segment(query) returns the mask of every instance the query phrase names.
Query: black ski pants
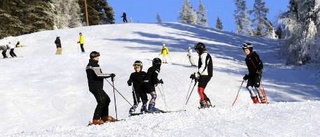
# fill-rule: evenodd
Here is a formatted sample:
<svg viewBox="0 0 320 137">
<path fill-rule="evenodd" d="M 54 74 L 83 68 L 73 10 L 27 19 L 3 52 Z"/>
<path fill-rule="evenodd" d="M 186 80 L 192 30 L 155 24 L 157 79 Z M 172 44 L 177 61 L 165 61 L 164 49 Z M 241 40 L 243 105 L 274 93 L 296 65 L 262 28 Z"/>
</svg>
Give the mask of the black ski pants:
<svg viewBox="0 0 320 137">
<path fill-rule="evenodd" d="M 90 91 L 94 96 L 97 102 L 97 104 L 94 114 L 93 119 L 100 119 L 105 116 L 108 116 L 109 114 L 109 109 L 110 99 L 108 95 L 107 95 L 103 89 L 95 89 Z"/>
</svg>

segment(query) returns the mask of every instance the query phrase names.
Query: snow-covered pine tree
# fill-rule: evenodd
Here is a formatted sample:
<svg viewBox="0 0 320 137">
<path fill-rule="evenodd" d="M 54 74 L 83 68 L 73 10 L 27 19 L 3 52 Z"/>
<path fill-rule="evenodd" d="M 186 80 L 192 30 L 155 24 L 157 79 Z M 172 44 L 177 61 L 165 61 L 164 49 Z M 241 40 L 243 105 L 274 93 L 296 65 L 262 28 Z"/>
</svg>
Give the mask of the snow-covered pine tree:
<svg viewBox="0 0 320 137">
<path fill-rule="evenodd" d="M 180 12 L 179 18 L 179 22 L 189 24 L 197 24 L 197 14 L 195 10 L 193 9 L 189 0 L 184 0 L 184 2 L 182 8 Z"/>
<path fill-rule="evenodd" d="M 87 0 L 89 20 L 89 25 L 109 24 L 113 24 L 114 22 L 114 13 L 112 7 L 109 6 L 106 0 Z M 85 12 L 84 0 L 79 0 L 79 7 L 80 5 L 82 15 L 81 18 L 84 24 L 86 24 L 85 21 L 86 21 Z"/>
<path fill-rule="evenodd" d="M 223 25 L 221 20 L 220 19 L 218 15 L 216 22 L 216 29 L 221 30 L 223 29 Z"/>
<path fill-rule="evenodd" d="M 199 3 L 199 5 L 197 15 L 197 25 L 203 26 L 206 27 L 208 26 L 207 17 L 206 10 L 202 2 L 202 0 L 200 0 Z"/>
<path fill-rule="evenodd" d="M 158 23 L 161 24 L 162 24 L 162 19 L 159 13 L 158 12 L 156 18 Z"/>
<path fill-rule="evenodd" d="M 78 0 L 67 0 L 63 1 L 53 1 L 53 9 L 56 14 L 54 17 L 54 26 L 56 29 L 65 28 L 72 28 L 81 26 L 80 15 L 80 8 L 78 2 Z"/>
<path fill-rule="evenodd" d="M 269 22 L 267 18 L 267 14 L 269 11 L 268 7 L 267 9 L 265 3 L 263 0 L 255 0 L 254 5 L 254 7 L 252 11 L 250 12 L 253 14 L 253 18 L 252 20 L 253 24 L 256 29 L 254 33 L 257 36 L 267 36 L 269 35 L 269 31 L 273 30 L 273 27 L 269 27 L 273 25 L 269 25 L 268 26 Z"/>
<path fill-rule="evenodd" d="M 286 53 L 287 57 L 288 64 L 304 64 L 310 62 L 315 62 L 320 63 L 320 36 L 319 32 L 320 26 L 320 0 L 303 0 L 305 1 L 297 0 L 291 0 L 289 4 L 290 10 L 282 15 L 281 20 L 280 18 L 280 23 L 285 26 L 284 34 L 287 39 L 286 40 L 284 51 Z"/>
<path fill-rule="evenodd" d="M 253 35 L 253 33 L 251 27 L 251 21 L 248 15 L 248 11 L 247 7 L 246 2 L 245 0 L 235 0 L 236 11 L 235 9 L 234 13 L 235 21 L 236 21 L 237 31 L 238 34 L 249 35 Z"/>
</svg>

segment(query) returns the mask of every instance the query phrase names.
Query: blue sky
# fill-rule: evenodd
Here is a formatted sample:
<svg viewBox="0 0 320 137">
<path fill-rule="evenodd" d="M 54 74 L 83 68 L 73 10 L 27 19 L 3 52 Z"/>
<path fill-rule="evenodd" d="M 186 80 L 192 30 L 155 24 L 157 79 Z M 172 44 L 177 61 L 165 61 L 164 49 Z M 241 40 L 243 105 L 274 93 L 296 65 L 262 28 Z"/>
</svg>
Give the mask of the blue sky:
<svg viewBox="0 0 320 137">
<path fill-rule="evenodd" d="M 157 13 L 159 13 L 164 23 L 165 22 L 177 22 L 180 10 L 181 10 L 182 6 L 184 0 L 108 0 L 108 3 L 114 8 L 115 14 L 116 23 L 121 23 L 122 21 L 121 15 L 124 10 L 127 14 L 128 18 L 128 21 L 130 17 L 135 22 L 148 23 L 152 23 L 157 22 L 156 17 Z M 216 21 L 217 16 L 219 16 L 224 26 L 224 30 L 228 31 L 232 31 L 236 30 L 234 18 L 233 14 L 235 9 L 234 0 L 202 0 L 204 5 L 207 10 L 207 15 L 208 19 L 209 27 L 215 27 Z M 264 0 L 266 3 L 270 11 L 269 12 L 268 17 L 271 22 L 276 23 L 277 17 L 280 13 L 288 10 L 288 6 L 289 0 Z M 198 10 L 199 0 L 190 0 L 193 7 Z M 252 9 L 254 0 L 247 0 L 247 4 L 248 8 Z"/>
</svg>

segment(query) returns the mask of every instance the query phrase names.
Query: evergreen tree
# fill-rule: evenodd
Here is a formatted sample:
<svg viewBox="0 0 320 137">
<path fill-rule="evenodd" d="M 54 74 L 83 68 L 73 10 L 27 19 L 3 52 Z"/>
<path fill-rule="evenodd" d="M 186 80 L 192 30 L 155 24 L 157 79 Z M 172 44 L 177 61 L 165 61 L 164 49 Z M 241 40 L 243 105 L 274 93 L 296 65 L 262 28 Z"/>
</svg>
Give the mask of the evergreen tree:
<svg viewBox="0 0 320 137">
<path fill-rule="evenodd" d="M 89 22 L 89 25 L 109 24 L 114 24 L 114 13 L 112 7 L 109 6 L 106 0 L 87 0 L 87 6 Z M 79 5 L 81 9 L 82 17 L 82 22 L 86 24 L 85 21 L 86 23 L 85 9 L 84 2 L 83 0 L 79 0 Z"/>
<path fill-rule="evenodd" d="M 81 26 L 80 17 L 80 8 L 77 0 L 67 0 L 63 1 L 53 1 L 54 13 L 56 14 L 54 18 L 54 26 L 56 29 L 65 28 L 72 28 L 76 27 Z"/>
<path fill-rule="evenodd" d="M 162 19 L 159 13 L 158 12 L 156 18 L 158 23 L 161 24 L 162 24 Z"/>
<path fill-rule="evenodd" d="M 184 3 L 182 8 L 180 12 L 179 21 L 179 22 L 189 24 L 197 24 L 197 17 L 196 13 L 197 14 L 194 9 L 193 9 L 189 0 L 184 0 Z"/>
<path fill-rule="evenodd" d="M 269 34 L 270 26 L 268 26 L 269 20 L 268 22 L 267 15 L 268 11 L 269 13 L 269 9 L 265 7 L 265 2 L 262 1 L 264 0 L 255 0 L 254 7 L 254 8 L 251 12 L 251 14 L 252 12 L 254 17 L 252 21 L 255 24 L 252 24 L 256 27 L 255 34 L 257 36 L 265 36 Z M 273 27 L 272 28 L 273 30 Z"/>
<path fill-rule="evenodd" d="M 220 19 L 218 15 L 216 23 L 216 29 L 221 30 L 223 29 L 223 25 L 221 20 Z"/>
<path fill-rule="evenodd" d="M 236 8 L 234 15 L 236 23 L 237 28 L 237 32 L 238 34 L 251 35 L 253 34 L 251 27 L 251 21 L 248 15 L 248 11 L 247 7 L 246 2 L 245 0 L 235 0 L 235 4 Z"/>
<path fill-rule="evenodd" d="M 202 2 L 202 0 L 200 0 L 199 3 L 199 9 L 198 9 L 199 11 L 197 13 L 197 19 L 198 17 L 197 21 L 197 25 L 203 26 L 207 27 L 205 26 L 208 26 L 207 19 L 206 10 Z"/>
</svg>

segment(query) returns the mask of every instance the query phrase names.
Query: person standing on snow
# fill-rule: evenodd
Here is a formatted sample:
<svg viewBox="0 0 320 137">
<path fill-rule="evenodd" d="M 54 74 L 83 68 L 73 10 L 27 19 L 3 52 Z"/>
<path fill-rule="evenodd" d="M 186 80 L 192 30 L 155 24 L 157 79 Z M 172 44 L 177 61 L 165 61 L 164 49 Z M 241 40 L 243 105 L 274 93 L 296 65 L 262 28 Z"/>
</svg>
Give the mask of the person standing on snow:
<svg viewBox="0 0 320 137">
<path fill-rule="evenodd" d="M 4 58 L 8 58 L 6 54 L 6 52 L 8 48 L 8 46 L 6 45 L 0 45 L 0 50 L 2 50 L 3 59 Z"/>
<path fill-rule="evenodd" d="M 188 52 L 187 56 L 191 65 L 192 66 L 196 66 L 193 61 L 192 58 L 192 48 L 190 47 L 188 47 Z"/>
<path fill-rule="evenodd" d="M 243 78 L 243 80 L 248 80 L 246 88 L 247 88 L 250 94 L 252 100 L 254 104 L 260 103 L 259 102 L 258 97 L 254 91 L 255 89 L 259 96 L 261 103 L 267 103 L 265 97 L 261 92 L 259 89 L 262 75 L 263 69 L 263 64 L 258 54 L 254 51 L 253 52 L 253 47 L 251 43 L 244 43 L 242 47 L 243 50 L 246 55 L 246 59 L 245 60 L 248 70 L 249 74 L 246 74 Z"/>
<path fill-rule="evenodd" d="M 169 55 L 169 51 L 168 47 L 164 44 L 163 45 L 160 55 L 162 55 L 163 59 L 163 63 L 167 64 L 168 63 L 167 60 L 167 56 Z"/>
<path fill-rule="evenodd" d="M 155 112 L 158 110 L 155 108 L 155 104 L 157 96 L 155 89 L 155 87 L 159 84 L 163 84 L 163 82 L 161 78 L 159 81 L 158 76 L 159 72 L 160 74 L 161 60 L 160 58 L 154 58 L 152 62 L 152 66 L 148 69 L 147 74 L 144 80 L 145 88 L 146 92 L 150 94 L 151 95 L 151 99 L 150 99 L 148 108 L 148 112 Z"/>
<path fill-rule="evenodd" d="M 85 38 L 84 37 L 82 33 L 80 31 L 79 35 L 79 39 L 78 43 L 80 44 L 81 52 L 84 53 L 85 52 L 84 47 Z"/>
<path fill-rule="evenodd" d="M 14 51 L 14 47 L 10 44 L 12 43 L 10 41 L 7 46 L 8 49 L 10 49 L 10 52 L 9 53 L 12 58 L 17 57 L 17 56 Z"/>
<path fill-rule="evenodd" d="M 123 23 L 127 23 L 128 21 L 127 20 L 127 16 L 125 12 L 124 11 L 121 17 L 123 18 Z"/>
<path fill-rule="evenodd" d="M 190 78 L 195 79 L 197 82 L 198 80 L 198 91 L 200 98 L 200 108 L 207 108 L 212 107 L 210 100 L 204 92 L 205 89 L 212 76 L 213 70 L 212 58 L 211 57 L 209 53 L 207 53 L 205 46 L 203 43 L 200 42 L 195 45 L 195 49 L 199 56 L 198 65 L 198 71 L 192 74 L 191 74 Z"/>
<path fill-rule="evenodd" d="M 57 36 L 55 41 L 56 47 L 57 48 L 56 51 L 56 55 L 61 55 L 62 54 L 62 50 L 61 41 L 59 36 Z"/>
<path fill-rule="evenodd" d="M 89 90 L 94 96 L 97 102 L 97 105 L 95 110 L 94 113 L 92 124 L 96 125 L 100 125 L 104 123 L 105 122 L 112 122 L 116 120 L 116 119 L 110 116 L 109 115 L 109 107 L 110 99 L 109 97 L 103 89 L 103 85 L 105 77 L 106 78 L 110 78 L 111 76 L 112 81 L 115 76 L 114 72 L 109 74 L 103 73 L 98 63 L 99 59 L 100 53 L 96 51 L 91 51 L 90 56 L 89 62 L 86 68 Z"/>
<path fill-rule="evenodd" d="M 146 110 L 147 103 L 148 101 L 146 92 L 143 88 L 143 82 L 145 77 L 147 73 L 143 71 L 142 72 L 143 65 L 141 61 L 140 60 L 136 60 L 133 65 L 135 72 L 131 73 L 129 80 L 127 81 L 128 85 L 128 86 L 132 86 L 133 83 L 133 89 L 132 93 L 133 97 L 134 105 L 130 108 L 129 113 L 131 113 L 135 112 L 136 108 L 137 108 L 141 98 L 143 104 L 142 105 L 141 112 L 146 112 L 147 108 Z"/>
</svg>

